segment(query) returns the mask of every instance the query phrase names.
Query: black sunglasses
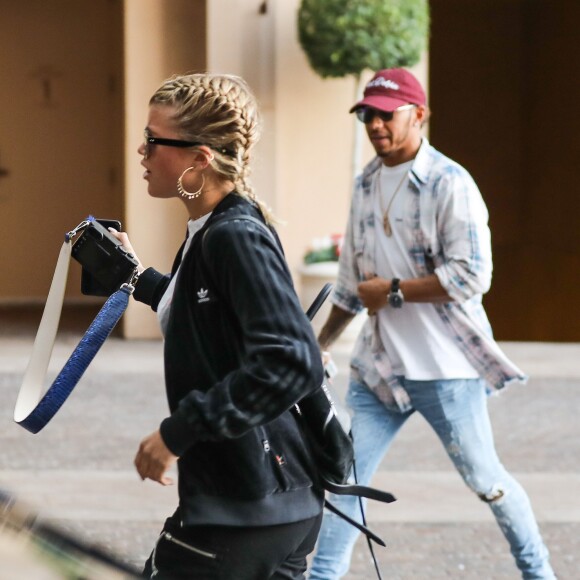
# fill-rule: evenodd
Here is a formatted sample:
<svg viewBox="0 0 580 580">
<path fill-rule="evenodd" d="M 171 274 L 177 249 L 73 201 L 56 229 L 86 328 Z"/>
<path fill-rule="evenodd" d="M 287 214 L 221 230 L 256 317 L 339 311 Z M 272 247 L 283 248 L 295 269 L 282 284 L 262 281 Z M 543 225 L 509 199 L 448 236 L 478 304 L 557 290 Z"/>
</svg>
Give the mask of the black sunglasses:
<svg viewBox="0 0 580 580">
<path fill-rule="evenodd" d="M 395 112 L 406 110 L 416 107 L 413 103 L 396 108 L 394 111 L 383 111 L 370 107 L 359 107 L 355 112 L 358 120 L 366 124 L 371 123 L 373 119 L 377 116 L 383 121 L 388 122 L 392 120 Z"/>
<path fill-rule="evenodd" d="M 151 145 L 157 145 L 184 148 L 205 145 L 201 142 L 194 142 L 174 139 L 154 137 L 150 135 L 147 131 L 145 131 L 144 138 L 144 158 L 147 159 L 151 152 Z M 216 150 L 225 155 L 233 156 L 232 152 L 225 148 L 213 148 Z"/>
</svg>

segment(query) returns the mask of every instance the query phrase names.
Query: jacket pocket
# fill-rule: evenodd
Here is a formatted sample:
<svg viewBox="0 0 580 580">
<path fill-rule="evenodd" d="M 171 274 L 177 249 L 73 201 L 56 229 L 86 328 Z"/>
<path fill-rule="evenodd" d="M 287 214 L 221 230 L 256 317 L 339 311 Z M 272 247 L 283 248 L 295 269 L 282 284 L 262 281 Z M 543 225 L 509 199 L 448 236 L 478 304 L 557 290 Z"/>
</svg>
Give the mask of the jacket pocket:
<svg viewBox="0 0 580 580">
<path fill-rule="evenodd" d="M 291 491 L 312 486 L 314 467 L 303 434 L 292 413 L 287 413 L 275 420 L 277 426 L 271 430 L 266 427 L 260 428 L 264 438 L 267 442 L 269 464 L 278 482 L 281 491 Z"/>
<path fill-rule="evenodd" d="M 180 494 L 191 495 L 208 494 L 214 496 L 228 496 L 241 499 L 255 499 L 281 492 L 305 488 L 312 486 L 312 462 L 304 441 L 293 416 L 288 412 L 264 426 L 259 426 L 237 439 L 214 442 L 203 442 L 192 447 L 179 461 Z"/>
</svg>

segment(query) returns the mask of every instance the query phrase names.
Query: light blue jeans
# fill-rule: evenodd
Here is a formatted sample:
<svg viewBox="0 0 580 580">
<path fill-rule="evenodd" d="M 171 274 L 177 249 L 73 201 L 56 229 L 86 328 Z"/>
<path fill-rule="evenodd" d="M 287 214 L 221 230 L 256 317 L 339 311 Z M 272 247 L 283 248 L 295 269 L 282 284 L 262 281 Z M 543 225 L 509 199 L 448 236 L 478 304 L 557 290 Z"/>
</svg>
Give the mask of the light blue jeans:
<svg viewBox="0 0 580 580">
<path fill-rule="evenodd" d="M 358 481 L 362 484 L 368 484 L 398 431 L 415 410 L 419 412 L 428 422 L 440 439 L 456 468 L 470 489 L 489 505 L 508 543 L 524 579 L 554 579 L 555 575 L 549 563 L 548 551 L 542 540 L 527 494 L 520 485 L 505 469 L 497 457 L 488 412 L 484 382 L 478 379 L 462 380 L 417 381 L 401 379 L 411 399 L 413 410 L 404 414 L 386 407 L 367 386 L 351 379 L 346 401 L 353 412 L 352 426 Z M 337 516 L 325 511 L 316 553 L 311 566 L 309 580 L 337 580 L 348 572 L 353 547 L 359 531 Z M 358 521 L 361 520 L 358 498 L 350 496 L 333 496 L 328 499 L 338 508 Z"/>
</svg>

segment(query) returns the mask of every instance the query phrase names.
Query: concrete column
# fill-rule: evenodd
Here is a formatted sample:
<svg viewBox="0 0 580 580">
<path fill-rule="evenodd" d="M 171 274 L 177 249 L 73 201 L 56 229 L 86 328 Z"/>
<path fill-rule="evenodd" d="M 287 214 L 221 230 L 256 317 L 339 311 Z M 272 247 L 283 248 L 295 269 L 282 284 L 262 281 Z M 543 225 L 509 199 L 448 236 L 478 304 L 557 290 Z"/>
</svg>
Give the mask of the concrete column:
<svg viewBox="0 0 580 580">
<path fill-rule="evenodd" d="M 137 149 L 143 138 L 143 132 L 147 119 L 149 98 L 162 81 L 172 75 L 195 71 L 200 72 L 205 69 L 205 0 L 124 0 L 125 70 L 125 211 L 126 221 L 124 225 L 141 260 L 146 265 L 151 265 L 162 271 L 169 271 L 175 254 L 186 232 L 187 215 L 181 203 L 177 200 L 168 201 L 150 198 L 147 193 L 147 185 L 142 176 L 143 171 Z M 145 305 L 132 301 L 123 319 L 123 335 L 128 338 L 158 338 L 160 334 L 155 314 Z"/>
</svg>

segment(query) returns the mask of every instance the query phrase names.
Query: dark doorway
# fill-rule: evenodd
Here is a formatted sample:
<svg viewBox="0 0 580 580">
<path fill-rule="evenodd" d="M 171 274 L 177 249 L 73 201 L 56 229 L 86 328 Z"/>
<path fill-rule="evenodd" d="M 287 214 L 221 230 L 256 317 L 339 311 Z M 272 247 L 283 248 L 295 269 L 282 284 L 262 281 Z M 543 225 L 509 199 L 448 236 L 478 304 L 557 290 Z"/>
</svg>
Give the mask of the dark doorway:
<svg viewBox="0 0 580 580">
<path fill-rule="evenodd" d="M 578 201 L 577 157 L 580 150 L 580 117 L 576 104 L 580 98 L 580 52 L 577 46 L 577 23 L 580 18 L 580 4 L 573 0 L 431 0 L 432 26 L 430 49 L 430 102 L 433 113 L 430 129 L 430 139 L 434 146 L 466 167 L 478 183 L 489 209 L 494 253 L 494 277 L 491 291 L 483 299 L 498 339 L 532 341 L 580 341 L 580 311 L 576 304 L 580 294 L 580 205 Z"/>
</svg>

